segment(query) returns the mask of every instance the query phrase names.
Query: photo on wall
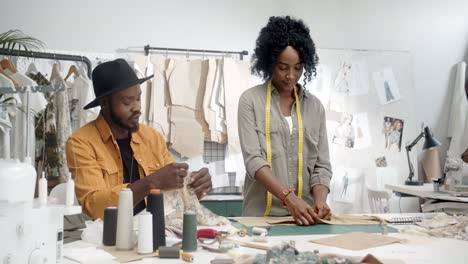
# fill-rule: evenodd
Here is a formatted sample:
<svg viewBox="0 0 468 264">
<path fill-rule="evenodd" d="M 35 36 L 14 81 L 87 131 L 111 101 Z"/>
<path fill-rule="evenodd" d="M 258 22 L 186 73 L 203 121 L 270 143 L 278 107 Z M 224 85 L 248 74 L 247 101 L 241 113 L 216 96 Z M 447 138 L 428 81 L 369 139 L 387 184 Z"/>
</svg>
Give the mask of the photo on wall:
<svg viewBox="0 0 468 264">
<path fill-rule="evenodd" d="M 396 151 L 400 152 L 401 150 L 402 137 L 403 135 L 404 121 L 401 119 L 390 117 L 384 117 L 384 119 L 382 131 L 384 135 L 384 141 L 385 139 L 384 145 L 386 150 L 392 151 Z"/>
</svg>

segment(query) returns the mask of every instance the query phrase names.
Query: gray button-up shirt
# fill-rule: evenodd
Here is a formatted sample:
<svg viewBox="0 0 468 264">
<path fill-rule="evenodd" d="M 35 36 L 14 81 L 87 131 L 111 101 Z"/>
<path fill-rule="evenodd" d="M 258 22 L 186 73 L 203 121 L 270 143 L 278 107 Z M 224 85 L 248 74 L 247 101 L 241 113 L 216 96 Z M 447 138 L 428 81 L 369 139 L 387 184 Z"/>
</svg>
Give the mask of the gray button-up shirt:
<svg viewBox="0 0 468 264">
<path fill-rule="evenodd" d="M 251 88 L 244 92 L 240 98 L 238 110 L 238 126 L 241 146 L 247 173 L 244 187 L 243 216 L 263 216 L 266 206 L 266 188 L 255 179 L 255 172 L 264 166 L 269 166 L 266 155 L 265 118 L 266 92 L 266 83 Z M 313 204 L 312 187 L 319 184 L 329 187 L 332 174 L 329 158 L 329 152 L 326 128 L 325 110 L 319 99 L 300 87 L 298 93 L 301 109 L 304 131 L 303 164 L 303 188 L 302 199 L 311 205 Z M 279 101 L 280 97 L 276 89 L 272 84 L 271 122 L 272 172 L 284 185 L 297 190 L 298 180 L 298 127 L 296 107 L 296 103 L 293 104 L 291 114 L 293 122 L 293 130 L 291 135 L 287 121 L 281 113 Z M 269 215 L 276 216 L 290 215 L 288 210 L 281 205 L 281 201 L 272 194 L 272 208 Z"/>
</svg>

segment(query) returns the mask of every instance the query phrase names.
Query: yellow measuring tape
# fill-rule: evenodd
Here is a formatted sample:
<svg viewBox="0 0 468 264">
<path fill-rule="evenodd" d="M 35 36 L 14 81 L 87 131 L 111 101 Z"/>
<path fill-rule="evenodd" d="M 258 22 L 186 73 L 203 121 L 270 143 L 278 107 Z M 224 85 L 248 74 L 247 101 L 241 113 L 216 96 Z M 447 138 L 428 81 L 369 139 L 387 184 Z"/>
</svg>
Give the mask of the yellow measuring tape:
<svg viewBox="0 0 468 264">
<path fill-rule="evenodd" d="M 296 87 L 294 90 L 296 105 L 296 110 L 299 128 L 298 132 L 299 136 L 298 157 L 298 197 L 301 198 L 302 196 L 302 189 L 303 181 L 302 183 L 303 165 L 303 124 L 300 103 L 297 92 Z M 267 159 L 268 163 L 272 166 L 271 135 L 270 133 L 271 131 L 270 127 L 271 119 L 271 79 L 267 85 L 266 103 L 265 118 L 265 131 L 266 137 Z M 272 194 L 267 190 L 267 202 L 265 211 L 263 216 L 268 216 L 270 212 L 272 205 Z"/>
</svg>

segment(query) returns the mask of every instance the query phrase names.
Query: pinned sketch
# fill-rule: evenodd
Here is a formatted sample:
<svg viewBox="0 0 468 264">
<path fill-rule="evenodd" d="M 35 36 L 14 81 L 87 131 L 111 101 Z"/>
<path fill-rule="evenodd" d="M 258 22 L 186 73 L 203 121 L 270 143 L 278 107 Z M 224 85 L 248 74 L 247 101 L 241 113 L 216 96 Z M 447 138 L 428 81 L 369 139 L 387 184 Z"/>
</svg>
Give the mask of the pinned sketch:
<svg viewBox="0 0 468 264">
<path fill-rule="evenodd" d="M 369 79 L 367 63 L 364 61 L 353 61 L 352 65 L 351 66 L 351 85 L 349 90 L 349 94 L 352 95 L 365 95 L 369 93 Z"/>
<path fill-rule="evenodd" d="M 381 156 L 383 157 L 379 157 L 375 159 L 375 161 L 376 167 L 387 167 L 387 161 L 385 156 Z"/>
<path fill-rule="evenodd" d="M 352 81 L 352 64 L 349 60 L 345 60 L 343 61 L 342 61 L 336 77 L 335 79 L 334 86 L 336 91 L 338 92 L 345 93 L 349 93 L 351 89 Z"/>
<path fill-rule="evenodd" d="M 403 133 L 404 123 L 404 121 L 400 119 L 389 117 L 384 117 L 383 127 L 382 131 L 384 135 L 385 139 L 384 145 L 387 150 L 396 151 L 401 151 L 401 145 Z"/>
<path fill-rule="evenodd" d="M 334 173 L 334 177 L 332 179 L 332 188 L 331 188 L 333 200 L 340 202 L 349 203 L 354 203 L 356 196 L 357 184 L 360 180 L 360 174 L 357 168 L 344 168 L 338 167 Z"/>
<path fill-rule="evenodd" d="M 370 131 L 368 117 L 367 113 L 358 113 L 353 115 L 352 127 L 355 129 L 354 135 L 355 133 L 355 137 L 354 148 L 357 149 L 361 149 L 370 147 L 372 144 L 371 132 Z"/>
<path fill-rule="evenodd" d="M 337 127 L 335 128 L 332 139 L 332 142 L 339 145 L 342 145 L 349 148 L 354 148 L 356 137 L 355 132 L 355 128 L 353 124 L 353 118 L 354 118 L 353 114 L 342 113 L 341 119 Z"/>
<path fill-rule="evenodd" d="M 319 64 L 316 68 L 317 74 L 316 78 L 313 79 L 310 85 L 310 91 L 313 95 L 317 96 L 324 106 L 324 107 L 328 109 L 329 101 L 330 101 L 331 87 L 331 72 L 328 66 Z"/>
<path fill-rule="evenodd" d="M 382 105 L 388 104 L 400 100 L 401 98 L 398 85 L 393 72 L 392 68 L 386 68 L 381 72 L 373 72 L 373 78 L 378 97 Z"/>
</svg>

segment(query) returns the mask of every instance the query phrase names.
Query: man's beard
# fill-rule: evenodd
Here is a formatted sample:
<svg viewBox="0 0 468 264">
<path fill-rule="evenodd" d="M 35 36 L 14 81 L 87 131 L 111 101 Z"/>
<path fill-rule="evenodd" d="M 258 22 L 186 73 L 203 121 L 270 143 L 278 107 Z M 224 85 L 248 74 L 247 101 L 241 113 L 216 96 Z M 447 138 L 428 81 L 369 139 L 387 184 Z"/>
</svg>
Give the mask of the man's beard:
<svg viewBox="0 0 468 264">
<path fill-rule="evenodd" d="M 136 126 L 130 126 L 124 123 L 121 118 L 118 117 L 115 113 L 111 105 L 110 107 L 110 116 L 112 121 L 116 124 L 122 128 L 129 130 L 130 132 L 134 132 L 138 131 L 139 127 L 138 123 Z M 140 112 L 136 112 L 129 117 L 129 120 L 133 118 L 134 116 L 142 114 Z"/>
</svg>

